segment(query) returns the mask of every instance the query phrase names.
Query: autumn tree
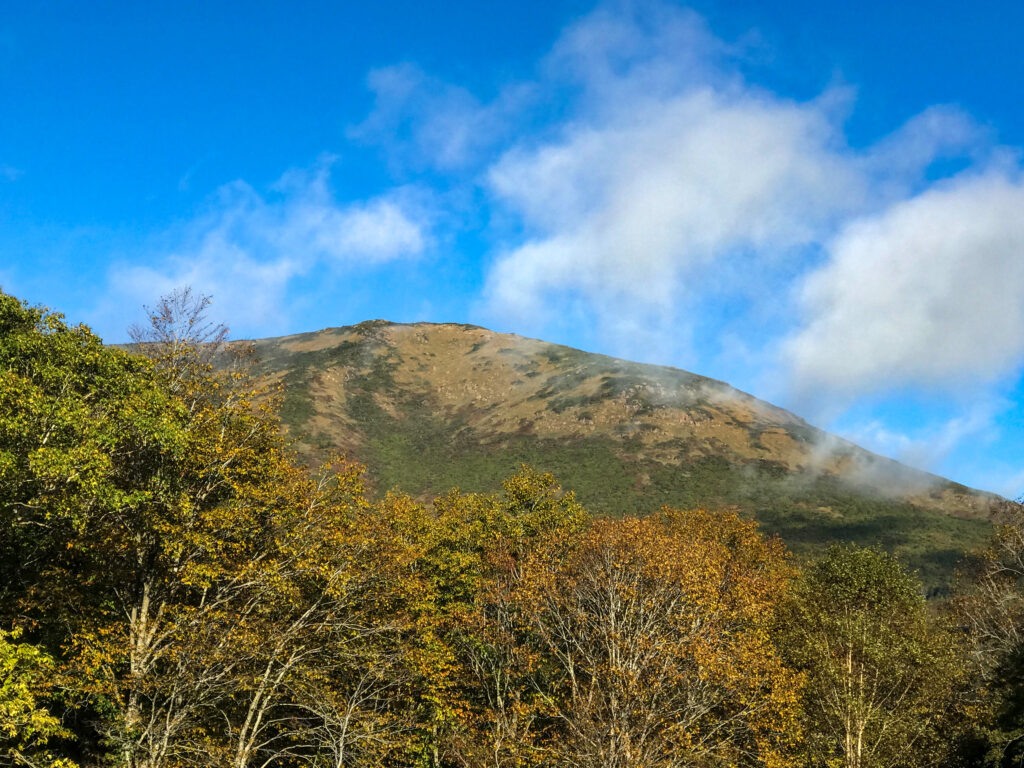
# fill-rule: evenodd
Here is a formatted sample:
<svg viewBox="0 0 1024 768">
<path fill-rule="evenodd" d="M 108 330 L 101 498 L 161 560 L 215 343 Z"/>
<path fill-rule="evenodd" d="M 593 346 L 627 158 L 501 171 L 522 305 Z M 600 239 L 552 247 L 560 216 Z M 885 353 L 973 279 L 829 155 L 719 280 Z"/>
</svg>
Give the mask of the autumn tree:
<svg viewBox="0 0 1024 768">
<path fill-rule="evenodd" d="M 597 521 L 577 545 L 562 553 L 539 554 L 524 566 L 524 587 L 518 597 L 539 641 L 542 689 L 556 727 L 547 743 L 548 764 L 602 768 L 699 765 L 788 765 L 795 738 L 800 677 L 787 671 L 771 642 L 770 629 L 791 575 L 788 556 L 778 540 L 762 538 L 754 524 L 731 514 L 666 509 L 656 518 Z"/>
<path fill-rule="evenodd" d="M 567 546 L 583 532 L 589 518 L 573 493 L 563 491 L 551 474 L 524 467 L 503 482 L 501 492 L 492 494 L 463 493 L 456 489 L 441 497 L 428 510 L 401 496 L 393 495 L 384 500 L 396 522 L 396 532 L 419 552 L 415 566 L 424 587 L 416 611 L 417 630 L 407 645 L 406 654 L 416 674 L 418 760 L 429 766 L 504 766 L 537 764 L 540 759 L 534 726 L 538 713 L 538 691 L 532 678 L 534 646 L 524 640 L 524 628 L 511 596 L 522 576 L 522 565 L 532 552 L 558 541 Z"/>
<path fill-rule="evenodd" d="M 807 567 L 799 581 L 792 611 L 786 617 L 787 629 L 785 645 L 789 661 L 806 675 L 803 709 L 808 764 L 822 766 L 842 765 L 848 768 L 882 768 L 932 765 L 942 757 L 958 720 L 956 690 L 964 670 L 958 662 L 956 638 L 941 620 L 931 617 L 918 580 L 889 555 L 869 549 L 834 546 L 824 556 Z"/>
</svg>

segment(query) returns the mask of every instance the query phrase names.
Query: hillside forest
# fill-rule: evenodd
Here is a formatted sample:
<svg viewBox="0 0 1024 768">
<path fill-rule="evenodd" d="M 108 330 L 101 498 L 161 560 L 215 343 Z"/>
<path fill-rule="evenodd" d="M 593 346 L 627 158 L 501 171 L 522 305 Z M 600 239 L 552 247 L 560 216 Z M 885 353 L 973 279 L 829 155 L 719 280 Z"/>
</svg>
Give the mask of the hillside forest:
<svg viewBox="0 0 1024 768">
<path fill-rule="evenodd" d="M 183 291 L 162 300 L 126 347 L 107 346 L 85 326 L 69 326 L 60 315 L 0 293 L 0 765 L 38 768 L 223 766 L 233 768 L 380 766 L 436 768 L 563 766 L 578 768 L 1015 766 L 1024 760 L 1024 510 L 1011 505 L 986 548 L 962 564 L 949 594 L 927 601 L 919 577 L 888 552 L 838 541 L 814 555 L 794 557 L 781 540 L 733 510 L 661 508 L 643 516 L 592 515 L 543 468 L 523 467 L 488 494 L 451 490 L 432 499 L 368 491 L 364 468 L 341 457 L 313 469 L 289 444 L 278 419 L 282 393 L 264 383 L 243 347 L 225 345 L 225 329 L 206 321 L 206 300 Z"/>
</svg>

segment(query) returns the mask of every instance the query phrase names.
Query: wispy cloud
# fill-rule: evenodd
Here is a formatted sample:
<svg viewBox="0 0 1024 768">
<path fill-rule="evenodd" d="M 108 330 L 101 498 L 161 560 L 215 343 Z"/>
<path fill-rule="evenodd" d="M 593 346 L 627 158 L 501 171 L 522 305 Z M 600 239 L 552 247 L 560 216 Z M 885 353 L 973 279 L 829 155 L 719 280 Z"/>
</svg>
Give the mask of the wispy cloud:
<svg viewBox="0 0 1024 768">
<path fill-rule="evenodd" d="M 441 80 L 426 73 L 417 66 L 406 63 L 374 70 L 367 76 L 367 84 L 375 98 L 374 108 L 363 121 L 348 130 L 349 137 L 362 143 L 384 147 L 391 162 L 416 169 L 433 168 L 442 171 L 461 171 L 481 161 L 491 149 L 509 138 L 514 127 L 513 119 L 532 103 L 534 88 L 529 84 L 509 84 L 492 101 L 484 102 L 467 89 Z"/>
<path fill-rule="evenodd" d="M 1024 502 L 1024 470 L 1010 469 L 1005 469 L 1002 473 L 988 475 L 990 479 L 984 486 L 1008 498 Z"/>
<path fill-rule="evenodd" d="M 139 306 L 180 285 L 191 285 L 195 290 L 215 296 L 217 306 L 236 326 L 250 332 L 282 326 L 287 310 L 286 295 L 291 282 L 315 270 L 358 270 L 396 260 L 414 258 L 424 253 L 431 243 L 432 216 L 427 198 L 414 188 L 397 188 L 367 200 L 341 202 L 335 199 L 330 188 L 331 162 L 327 159 L 312 170 L 290 170 L 265 194 L 240 181 L 222 187 L 209 203 L 207 210 L 180 230 L 166 234 L 149 255 L 132 263 L 118 263 L 110 272 L 111 296 L 104 297 L 104 304 Z"/>
<path fill-rule="evenodd" d="M 967 405 L 960 414 L 939 422 L 921 425 L 910 433 L 893 428 L 877 418 L 865 423 L 846 424 L 840 423 L 839 429 L 843 436 L 858 444 L 912 466 L 927 470 L 939 466 L 967 440 L 982 444 L 994 441 L 998 436 L 998 418 L 1010 408 L 1012 404 L 1001 398 L 987 397 Z"/>
</svg>

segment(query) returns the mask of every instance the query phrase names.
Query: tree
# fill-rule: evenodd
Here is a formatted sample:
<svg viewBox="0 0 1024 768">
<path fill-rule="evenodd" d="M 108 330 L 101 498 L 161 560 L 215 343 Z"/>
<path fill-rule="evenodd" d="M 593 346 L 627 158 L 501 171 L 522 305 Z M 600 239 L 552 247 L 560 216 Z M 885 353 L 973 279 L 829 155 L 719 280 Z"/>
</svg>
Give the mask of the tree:
<svg viewBox="0 0 1024 768">
<path fill-rule="evenodd" d="M 46 699 L 55 687 L 53 682 L 55 665 L 54 660 L 43 650 L 30 644 L 17 642 L 21 634 L 20 629 L 13 632 L 0 631 L 0 765 L 23 766 L 30 768 L 74 768 L 74 763 L 67 759 L 56 757 L 47 747 L 51 740 L 68 738 L 70 734 L 46 706 Z"/>
<path fill-rule="evenodd" d="M 999 766 L 1020 765 L 1024 760 L 1024 503 L 1007 506 L 987 550 L 966 564 L 958 575 L 957 592 L 954 602 L 954 617 L 968 632 L 971 667 L 975 680 L 976 703 L 980 711 L 973 734 L 963 747 L 977 756 L 978 762 Z"/>
<path fill-rule="evenodd" d="M 492 766 L 535 764 L 538 756 L 533 727 L 537 713 L 537 692 L 530 678 L 532 648 L 524 642 L 510 593 L 521 577 L 521 566 L 530 553 L 557 540 L 567 545 L 581 533 L 589 519 L 573 493 L 564 493 L 552 475 L 523 467 L 503 482 L 501 494 L 465 494 L 456 489 L 434 501 L 432 510 L 424 510 L 403 497 L 390 497 L 405 536 L 420 550 L 415 566 L 424 587 L 417 612 L 417 631 L 407 646 L 410 663 L 417 671 L 417 687 L 420 757 L 427 765 Z"/>
<path fill-rule="evenodd" d="M 252 635 L 250 673 L 228 701 L 218 708 L 234 743 L 232 766 L 267 765 L 286 760 L 313 766 L 377 766 L 408 752 L 412 731 L 411 675 L 405 653 L 405 643 L 414 630 L 413 616 L 424 595 L 414 562 L 419 551 L 402 536 L 403 510 L 391 498 L 373 506 L 366 501 L 361 484 L 362 469 L 348 464 L 339 473 L 328 468 L 311 499 L 316 502 L 305 507 L 293 504 L 285 507 L 302 511 L 281 530 L 274 593 L 258 601 L 259 630 Z"/>
<path fill-rule="evenodd" d="M 199 367 L 186 381 L 172 369 L 106 346 L 85 327 L 68 328 L 60 317 L 0 295 L 0 485 L 3 521 L 1 545 L 16 567 L 6 584 L 8 604 L 51 649 L 68 649 L 61 660 L 91 704 L 93 717 L 109 748 L 130 765 L 162 766 L 185 740 L 203 729 L 197 721 L 213 699 L 223 696 L 233 665 L 213 664 L 196 654 L 220 646 L 240 617 L 238 609 L 266 566 L 278 512 L 262 490 L 281 483 L 290 472 L 275 420 L 244 396 L 223 396 L 215 385 L 205 393 Z"/>
<path fill-rule="evenodd" d="M 799 678 L 784 668 L 768 634 L 791 575 L 788 556 L 777 540 L 760 537 L 755 524 L 731 514 L 665 509 L 659 518 L 599 520 L 569 552 L 535 556 L 524 566 L 523 587 L 517 597 L 539 640 L 541 686 L 556 725 L 546 745 L 550 764 L 603 768 L 715 764 L 788 766 L 796 731 Z"/>
<path fill-rule="evenodd" d="M 129 330 L 134 352 L 155 360 L 170 376 L 172 386 L 176 389 L 198 379 L 204 388 L 214 369 L 214 362 L 224 353 L 229 337 L 229 328 L 208 318 L 208 311 L 213 302 L 210 296 L 193 293 L 191 288 L 186 286 L 177 289 L 159 299 L 155 307 L 144 307 L 149 321 L 144 324 L 134 324 Z"/>
<path fill-rule="evenodd" d="M 956 638 L 941 620 L 931 617 L 918 581 L 890 556 L 867 548 L 832 546 L 823 557 L 807 567 L 799 580 L 792 609 L 786 616 L 785 649 L 790 662 L 806 676 L 803 709 L 808 764 L 824 766 L 842 765 L 848 768 L 884 768 L 934 764 L 941 756 L 958 718 L 956 691 L 964 670 L 958 663 Z"/>
</svg>

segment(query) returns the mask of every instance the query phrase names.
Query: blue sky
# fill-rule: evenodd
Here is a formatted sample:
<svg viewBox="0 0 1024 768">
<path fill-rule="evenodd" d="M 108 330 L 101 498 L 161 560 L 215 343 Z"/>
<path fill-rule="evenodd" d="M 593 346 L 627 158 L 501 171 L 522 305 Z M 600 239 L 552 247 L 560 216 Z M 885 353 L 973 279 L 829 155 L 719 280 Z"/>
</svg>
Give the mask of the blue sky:
<svg viewBox="0 0 1024 768">
<path fill-rule="evenodd" d="M 213 296 L 215 309 L 238 337 L 277 335 L 376 318 L 469 322 L 722 378 L 880 452 L 972 485 L 1017 497 L 1024 492 L 1024 109 L 1023 4 L 1012 2 L 655 2 L 384 2 L 370 3 L 21 3 L 4 9 L 0 30 L 0 286 L 30 302 L 47 304 L 118 342 L 146 303 L 182 283 Z"/>
</svg>

